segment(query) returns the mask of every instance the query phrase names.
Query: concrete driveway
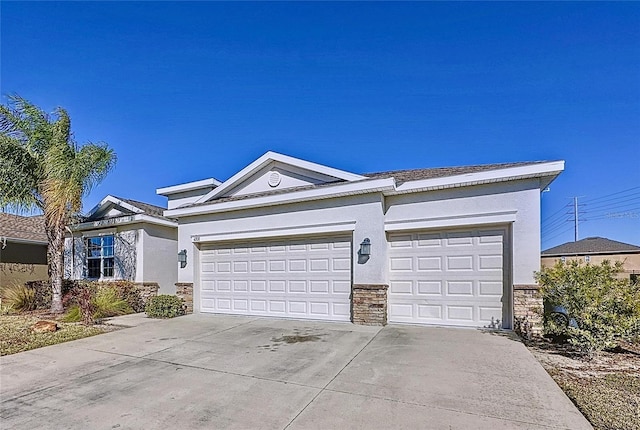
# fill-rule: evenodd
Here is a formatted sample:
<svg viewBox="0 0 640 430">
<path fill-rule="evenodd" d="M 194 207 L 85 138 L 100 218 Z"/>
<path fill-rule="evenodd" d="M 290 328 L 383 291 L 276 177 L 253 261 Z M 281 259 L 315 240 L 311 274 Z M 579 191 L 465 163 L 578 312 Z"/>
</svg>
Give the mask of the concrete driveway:
<svg viewBox="0 0 640 430">
<path fill-rule="evenodd" d="M 164 321 L 143 319 L 140 325 L 107 334 L 1 358 L 1 429 L 156 429 L 227 428 L 250 429 L 383 429 L 387 428 L 436 429 L 589 429 L 589 424 L 521 343 L 502 335 L 470 330 L 404 326 L 366 327 L 343 323 L 329 323 L 212 315 L 192 315 Z"/>
</svg>

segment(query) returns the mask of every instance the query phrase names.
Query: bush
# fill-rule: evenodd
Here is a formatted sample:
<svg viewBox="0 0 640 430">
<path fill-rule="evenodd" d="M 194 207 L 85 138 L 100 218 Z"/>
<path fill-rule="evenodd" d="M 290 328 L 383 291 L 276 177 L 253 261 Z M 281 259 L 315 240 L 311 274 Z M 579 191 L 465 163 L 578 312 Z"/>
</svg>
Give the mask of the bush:
<svg viewBox="0 0 640 430">
<path fill-rule="evenodd" d="M 110 288 L 115 289 L 119 298 L 127 302 L 132 312 L 143 312 L 145 307 L 144 301 L 137 286 L 132 281 L 113 281 L 105 284 Z"/>
<path fill-rule="evenodd" d="M 177 316 L 184 315 L 184 304 L 182 300 L 176 296 L 170 295 L 157 295 L 159 296 L 150 297 L 145 307 L 145 311 L 148 317 L 155 318 L 172 318 Z"/>
<path fill-rule="evenodd" d="M 94 323 L 94 315 L 96 312 L 94 297 L 96 293 L 96 289 L 90 283 L 74 288 L 75 304 L 79 307 L 83 323 L 86 325 L 90 325 Z"/>
<path fill-rule="evenodd" d="M 615 348 L 620 340 L 628 340 L 640 333 L 640 289 L 631 285 L 628 279 L 619 279 L 615 276 L 623 269 L 619 262 L 612 266 L 607 260 L 600 264 L 588 264 L 584 265 L 577 261 L 559 262 L 551 268 L 545 268 L 534 275 L 541 286 L 541 292 L 546 303 L 552 306 L 563 306 L 571 318 L 575 319 L 577 327 L 559 325 L 547 316 L 545 320 L 545 333 L 567 338 L 570 344 L 574 346 L 578 352 L 591 356 L 601 350 Z"/>
<path fill-rule="evenodd" d="M 0 292 L 4 305 L 10 307 L 14 310 L 20 312 L 34 310 L 36 307 L 35 295 L 34 290 L 17 283 L 2 288 Z"/>
<path fill-rule="evenodd" d="M 114 286 L 99 288 L 93 300 L 96 310 L 93 316 L 96 319 L 104 318 L 114 316 L 129 314 L 133 312 L 131 306 L 119 296 L 118 291 Z"/>
<path fill-rule="evenodd" d="M 35 309 L 48 309 L 51 307 L 52 297 L 52 292 L 51 285 L 49 280 L 38 280 L 36 281 L 29 281 L 25 282 L 25 286 L 33 290 L 35 297 Z M 70 291 L 73 287 L 77 285 L 77 281 L 69 280 L 63 280 L 62 291 L 63 296 Z"/>
<path fill-rule="evenodd" d="M 82 320 L 82 314 L 79 306 L 77 305 L 72 305 L 61 319 L 62 322 L 78 322 Z"/>
</svg>

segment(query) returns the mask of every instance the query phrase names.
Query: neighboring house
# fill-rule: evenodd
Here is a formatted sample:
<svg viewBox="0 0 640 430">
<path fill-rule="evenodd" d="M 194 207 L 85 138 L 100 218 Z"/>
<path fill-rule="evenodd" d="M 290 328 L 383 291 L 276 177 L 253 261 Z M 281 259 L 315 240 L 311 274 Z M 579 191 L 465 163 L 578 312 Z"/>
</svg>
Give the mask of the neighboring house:
<svg viewBox="0 0 640 430">
<path fill-rule="evenodd" d="M 404 170 L 360 175 L 275 153 L 268 152 L 222 183 L 213 179 L 157 189 L 157 193 L 169 198 L 165 216 L 178 221 L 178 249 L 187 256 L 185 266 L 178 269 L 178 287 L 193 286 L 194 311 L 204 312 L 377 323 L 391 322 L 480 327 L 512 327 L 514 289 L 534 287 L 533 273 L 540 268 L 540 194 L 564 169 L 564 161 L 511 163 L 447 168 Z"/>
<path fill-rule="evenodd" d="M 0 213 L 0 286 L 6 286 L 16 283 L 22 284 L 26 281 L 48 279 L 47 252 L 48 239 L 46 235 L 43 216 L 23 216 L 4 213 Z"/>
<path fill-rule="evenodd" d="M 107 280 L 129 280 L 139 283 L 158 283 L 159 293 L 174 294 L 177 277 L 177 222 L 163 216 L 164 208 L 132 200 L 120 198 L 109 195 L 91 210 L 88 215 L 77 224 L 71 225 L 65 241 L 65 278 L 74 279 Z"/>
<path fill-rule="evenodd" d="M 620 242 L 600 237 L 590 237 L 574 242 L 569 242 L 546 250 L 541 253 L 541 263 L 543 267 L 552 267 L 558 260 L 563 261 L 576 260 L 594 264 L 598 264 L 605 260 L 612 262 L 618 261 L 623 263 L 623 269 L 622 276 L 629 278 L 633 282 L 640 280 L 640 246 Z"/>
</svg>

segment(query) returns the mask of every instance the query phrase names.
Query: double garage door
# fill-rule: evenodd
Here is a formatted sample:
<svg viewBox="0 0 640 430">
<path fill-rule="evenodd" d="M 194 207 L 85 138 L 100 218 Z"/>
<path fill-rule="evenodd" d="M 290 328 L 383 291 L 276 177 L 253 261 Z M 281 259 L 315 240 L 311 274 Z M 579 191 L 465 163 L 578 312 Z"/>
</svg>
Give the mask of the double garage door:
<svg viewBox="0 0 640 430">
<path fill-rule="evenodd" d="M 509 299 L 504 290 L 504 247 L 505 230 L 491 230 L 478 230 L 429 232 L 389 235 L 389 276 L 388 305 L 390 322 L 480 327 L 503 327 L 503 320 L 510 321 L 510 317 L 503 314 L 503 303 Z"/>
<path fill-rule="evenodd" d="M 323 237 L 319 238 L 284 239 L 253 242 L 203 245 L 200 254 L 200 311 L 206 312 L 344 321 L 350 321 L 351 265 L 351 241 L 349 237 Z"/>
</svg>

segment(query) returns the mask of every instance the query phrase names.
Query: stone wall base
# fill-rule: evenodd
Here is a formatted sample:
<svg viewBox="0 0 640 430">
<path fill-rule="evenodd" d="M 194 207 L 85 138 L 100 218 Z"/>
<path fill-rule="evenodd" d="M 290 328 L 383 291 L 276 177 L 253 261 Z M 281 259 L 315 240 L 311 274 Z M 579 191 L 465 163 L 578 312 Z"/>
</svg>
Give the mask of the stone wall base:
<svg viewBox="0 0 640 430">
<path fill-rule="evenodd" d="M 538 285 L 513 285 L 514 309 L 514 330 L 523 337 L 528 338 L 541 335 L 543 327 L 543 300 Z"/>
<path fill-rule="evenodd" d="M 382 326 L 387 325 L 387 293 L 388 285 L 376 284 L 354 284 L 352 288 L 352 320 L 353 324 Z"/>
<path fill-rule="evenodd" d="M 193 283 L 176 283 L 176 296 L 182 299 L 184 303 L 185 314 L 193 314 Z"/>
<path fill-rule="evenodd" d="M 143 303 L 145 306 L 150 297 L 153 297 L 158 295 L 159 288 L 159 284 L 155 282 L 138 282 L 134 284 L 140 293 Z"/>
</svg>

